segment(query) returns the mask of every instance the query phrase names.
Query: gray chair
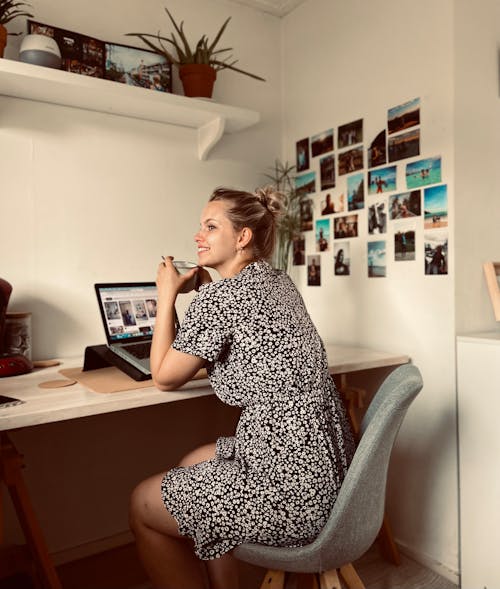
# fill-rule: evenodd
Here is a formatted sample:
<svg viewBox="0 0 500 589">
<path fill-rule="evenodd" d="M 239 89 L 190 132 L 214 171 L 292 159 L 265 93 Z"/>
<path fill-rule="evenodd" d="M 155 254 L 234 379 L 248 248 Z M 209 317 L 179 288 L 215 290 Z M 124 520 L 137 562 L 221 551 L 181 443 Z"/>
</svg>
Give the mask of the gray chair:
<svg viewBox="0 0 500 589">
<path fill-rule="evenodd" d="M 377 537 L 383 520 L 387 474 L 391 452 L 398 431 L 409 406 L 423 386 L 421 375 L 417 367 L 407 364 L 397 368 L 385 379 L 368 407 L 361 424 L 360 439 L 354 456 L 327 523 L 314 542 L 298 548 L 284 548 L 253 544 L 244 544 L 234 549 L 234 555 L 240 560 L 269 569 L 260 589 L 283 589 L 285 582 L 285 572 L 310 573 L 320 582 L 321 589 L 341 588 L 337 568 L 350 589 L 364 589 L 364 585 L 351 564 L 365 553 Z"/>
</svg>

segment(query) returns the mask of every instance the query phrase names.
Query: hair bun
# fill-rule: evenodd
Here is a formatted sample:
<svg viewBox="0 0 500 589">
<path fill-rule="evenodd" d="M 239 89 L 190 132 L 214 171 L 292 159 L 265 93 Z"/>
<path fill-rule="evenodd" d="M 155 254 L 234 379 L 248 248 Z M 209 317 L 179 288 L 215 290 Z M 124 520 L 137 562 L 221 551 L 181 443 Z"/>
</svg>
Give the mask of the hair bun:
<svg viewBox="0 0 500 589">
<path fill-rule="evenodd" d="M 280 215 L 284 212 L 285 204 L 285 195 L 277 190 L 274 186 L 270 185 L 260 188 L 255 191 L 255 196 L 260 203 L 275 217 Z"/>
</svg>

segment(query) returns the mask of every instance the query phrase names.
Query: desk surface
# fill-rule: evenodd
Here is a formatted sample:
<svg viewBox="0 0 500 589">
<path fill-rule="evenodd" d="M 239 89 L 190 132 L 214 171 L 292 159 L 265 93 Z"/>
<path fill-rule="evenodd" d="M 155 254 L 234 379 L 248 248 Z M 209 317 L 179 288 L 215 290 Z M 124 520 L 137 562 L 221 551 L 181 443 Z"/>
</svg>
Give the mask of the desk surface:
<svg viewBox="0 0 500 589">
<path fill-rule="evenodd" d="M 82 365 L 82 358 L 63 359 L 60 366 L 36 370 L 28 374 L 0 379 L 0 394 L 23 400 L 25 403 L 11 407 L 0 407 L 0 432 L 18 428 L 112 412 L 183 400 L 206 395 L 213 394 L 207 379 L 189 382 L 177 391 L 163 392 L 151 387 L 129 391 L 110 393 L 93 393 L 78 383 L 67 387 L 48 389 L 39 388 L 38 384 L 47 381 L 65 378 L 57 372 L 63 368 L 77 367 Z M 405 355 L 382 352 L 360 347 L 330 344 L 325 346 L 332 375 L 342 374 L 375 368 L 400 365 L 409 362 L 409 357 Z"/>
</svg>

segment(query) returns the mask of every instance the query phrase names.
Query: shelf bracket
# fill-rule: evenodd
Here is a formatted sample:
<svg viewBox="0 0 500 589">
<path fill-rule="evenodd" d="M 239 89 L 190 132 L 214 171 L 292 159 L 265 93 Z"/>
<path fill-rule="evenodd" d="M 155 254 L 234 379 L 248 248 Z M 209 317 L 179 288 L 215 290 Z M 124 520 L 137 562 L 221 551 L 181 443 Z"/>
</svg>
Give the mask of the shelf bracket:
<svg viewBox="0 0 500 589">
<path fill-rule="evenodd" d="M 200 160 L 206 160 L 209 152 L 219 141 L 224 133 L 225 125 L 225 118 L 221 117 L 215 117 L 214 119 L 198 128 L 198 156 Z"/>
</svg>

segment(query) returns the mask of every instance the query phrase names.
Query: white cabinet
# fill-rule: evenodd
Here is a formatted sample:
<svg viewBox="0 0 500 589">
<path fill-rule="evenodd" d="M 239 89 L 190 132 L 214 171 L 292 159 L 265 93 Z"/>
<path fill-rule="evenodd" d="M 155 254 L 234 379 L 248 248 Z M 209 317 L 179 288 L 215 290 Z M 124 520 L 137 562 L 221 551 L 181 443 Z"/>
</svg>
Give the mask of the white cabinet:
<svg viewBox="0 0 500 589">
<path fill-rule="evenodd" d="M 457 341 L 457 353 L 459 452 L 460 510 L 461 580 L 461 588 L 466 589 L 498 589 L 500 585 L 500 333 L 493 332 L 458 336 Z"/>
<path fill-rule="evenodd" d="M 101 112 L 197 129 L 198 157 L 202 160 L 206 158 L 210 150 L 222 137 L 224 133 L 232 133 L 240 131 L 258 123 L 260 119 L 259 113 L 246 109 L 222 104 L 211 101 L 191 98 L 129 86 L 115 82 L 0 58 L 0 94 L 20 98 Z"/>
</svg>

